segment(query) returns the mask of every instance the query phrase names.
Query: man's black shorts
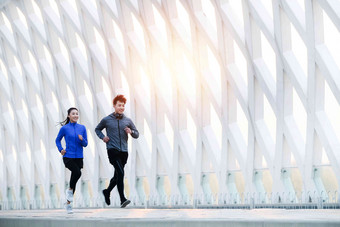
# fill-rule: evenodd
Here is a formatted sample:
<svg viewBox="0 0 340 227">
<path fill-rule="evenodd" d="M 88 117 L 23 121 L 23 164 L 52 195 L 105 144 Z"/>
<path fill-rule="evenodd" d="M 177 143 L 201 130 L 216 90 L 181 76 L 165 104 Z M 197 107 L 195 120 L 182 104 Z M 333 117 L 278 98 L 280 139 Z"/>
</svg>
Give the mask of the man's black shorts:
<svg viewBox="0 0 340 227">
<path fill-rule="evenodd" d="M 127 163 L 128 156 L 128 152 L 122 152 L 116 149 L 108 149 L 107 151 L 109 160 L 112 165 L 113 165 L 113 164 L 115 160 L 120 159 L 121 162 L 123 166 Z"/>
</svg>

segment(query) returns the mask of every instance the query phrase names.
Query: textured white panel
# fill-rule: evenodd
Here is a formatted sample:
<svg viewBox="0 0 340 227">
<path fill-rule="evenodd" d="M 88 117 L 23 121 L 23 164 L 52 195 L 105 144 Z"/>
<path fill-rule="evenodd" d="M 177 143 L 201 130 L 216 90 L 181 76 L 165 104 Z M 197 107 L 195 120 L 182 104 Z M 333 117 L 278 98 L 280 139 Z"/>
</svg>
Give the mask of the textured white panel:
<svg viewBox="0 0 340 227">
<path fill-rule="evenodd" d="M 98 139 L 94 132 L 95 125 L 113 110 L 112 99 L 116 94 L 124 94 L 128 99 L 126 114 L 132 118 L 140 132 L 139 140 L 129 139 L 129 160 L 126 167 L 126 193 L 135 207 L 182 206 L 194 207 L 212 205 L 227 206 L 242 204 L 251 207 L 259 205 L 275 206 L 281 203 L 308 203 L 321 207 L 325 204 L 339 202 L 340 168 L 340 107 L 340 68 L 339 59 L 340 23 L 339 4 L 330 0 L 157 0 L 20 0 L 7 2 L 0 10 L 0 183 L 0 209 L 61 208 L 65 199 L 64 192 L 71 174 L 65 167 L 54 143 L 59 127 L 57 123 L 66 117 L 66 110 L 74 105 L 80 109 L 80 122 L 88 128 L 89 145 L 85 150 L 83 175 L 78 184 L 74 207 L 100 207 L 104 205 L 101 190 L 106 187 L 115 170 L 108 161 L 104 143 Z M 115 191 L 111 197 L 113 206 L 119 206 L 119 198 Z"/>
</svg>

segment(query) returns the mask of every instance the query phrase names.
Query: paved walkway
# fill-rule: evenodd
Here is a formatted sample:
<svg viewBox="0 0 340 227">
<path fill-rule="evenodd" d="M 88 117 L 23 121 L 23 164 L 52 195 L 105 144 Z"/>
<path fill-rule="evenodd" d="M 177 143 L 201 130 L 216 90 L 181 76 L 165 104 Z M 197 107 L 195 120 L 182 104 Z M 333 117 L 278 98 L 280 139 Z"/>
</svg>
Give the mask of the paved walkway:
<svg viewBox="0 0 340 227">
<path fill-rule="evenodd" d="M 59 210 L 24 210 L 0 211 L 0 226 L 34 226 L 68 226 L 79 226 L 83 227 L 92 226 L 98 227 L 103 226 L 183 226 L 187 227 L 192 226 L 289 226 L 340 226 L 340 210 L 295 210 L 273 209 L 236 210 L 228 209 L 74 209 L 74 214 L 66 214 L 65 210 L 57 209 Z"/>
</svg>

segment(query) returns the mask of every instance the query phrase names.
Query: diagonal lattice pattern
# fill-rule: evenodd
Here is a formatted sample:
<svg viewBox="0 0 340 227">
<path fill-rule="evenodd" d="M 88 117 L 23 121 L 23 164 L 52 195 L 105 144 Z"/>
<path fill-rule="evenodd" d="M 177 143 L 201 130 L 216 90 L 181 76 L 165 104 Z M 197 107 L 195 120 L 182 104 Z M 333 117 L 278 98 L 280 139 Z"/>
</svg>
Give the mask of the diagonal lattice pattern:
<svg viewBox="0 0 340 227">
<path fill-rule="evenodd" d="M 0 11 L 0 110 L 0 197 L 1 209 L 20 209 L 61 207 L 64 200 L 64 189 L 67 185 L 70 173 L 65 169 L 54 142 L 58 129 L 57 122 L 65 118 L 66 109 L 75 105 L 80 109 L 81 123 L 87 126 L 89 145 L 85 150 L 83 175 L 77 187 L 75 206 L 104 206 L 100 193 L 114 172 L 107 159 L 104 144 L 95 137 L 94 128 L 100 119 L 112 111 L 112 98 L 120 92 L 128 97 L 127 113 L 135 122 L 141 138 L 129 141 L 130 151 L 125 180 L 126 191 L 134 206 L 259 204 L 302 203 L 337 203 L 340 178 L 340 107 L 340 72 L 339 55 L 340 25 L 339 2 L 330 0 L 71 0 L 15 0 L 6 2 Z M 118 198 L 115 194 L 113 205 L 118 205 Z"/>
</svg>

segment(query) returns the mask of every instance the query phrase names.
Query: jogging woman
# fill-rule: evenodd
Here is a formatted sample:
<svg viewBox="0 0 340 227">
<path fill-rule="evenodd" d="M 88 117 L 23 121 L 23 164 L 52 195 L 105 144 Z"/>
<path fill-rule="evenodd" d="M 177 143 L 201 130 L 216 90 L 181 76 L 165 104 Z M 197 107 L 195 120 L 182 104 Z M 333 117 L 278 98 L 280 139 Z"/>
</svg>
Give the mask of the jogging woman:
<svg viewBox="0 0 340 227">
<path fill-rule="evenodd" d="M 63 161 L 66 168 L 67 168 L 71 171 L 71 175 L 68 189 L 66 189 L 66 197 L 67 201 L 65 206 L 67 213 L 73 213 L 71 203 L 73 200 L 73 195 L 75 191 L 77 181 L 78 181 L 81 175 L 81 168 L 83 168 L 83 147 L 86 147 L 88 143 L 87 140 L 87 134 L 85 126 L 77 123 L 79 117 L 77 108 L 73 107 L 67 110 L 68 116 L 64 121 L 60 123 L 62 127 L 60 128 L 59 132 L 55 141 L 58 149 L 60 153 L 63 157 Z M 66 143 L 66 148 L 64 149 L 61 144 L 63 136 Z"/>
</svg>

